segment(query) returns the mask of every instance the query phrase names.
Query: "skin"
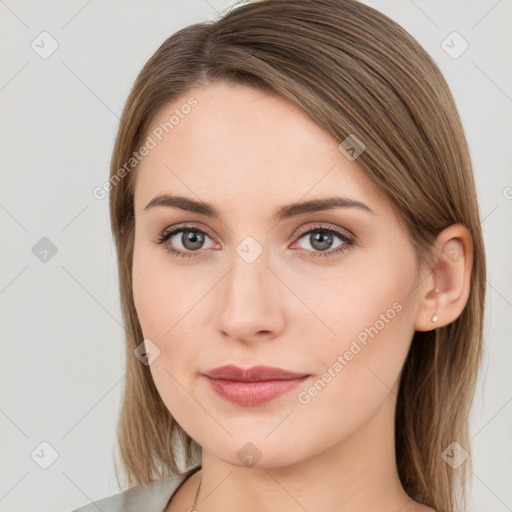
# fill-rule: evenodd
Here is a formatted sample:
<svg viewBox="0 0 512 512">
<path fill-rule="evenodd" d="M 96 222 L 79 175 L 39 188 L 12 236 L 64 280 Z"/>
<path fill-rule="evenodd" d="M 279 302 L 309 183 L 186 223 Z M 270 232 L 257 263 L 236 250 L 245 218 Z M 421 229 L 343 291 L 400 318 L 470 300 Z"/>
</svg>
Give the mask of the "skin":
<svg viewBox="0 0 512 512">
<path fill-rule="evenodd" d="M 400 373 L 415 330 L 426 331 L 450 323 L 460 315 L 468 298 L 472 257 L 471 237 L 465 226 L 452 225 L 439 234 L 435 248 L 439 255 L 447 246 L 460 252 L 457 261 L 418 271 L 413 250 L 381 189 L 338 149 L 339 142 L 321 128 L 298 107 L 279 96 L 236 85 L 217 83 L 188 93 L 159 112 L 150 129 L 155 128 L 193 95 L 199 103 L 142 161 L 138 167 L 134 201 L 136 221 L 133 269 L 133 295 L 143 333 L 161 352 L 149 367 L 160 395 L 177 422 L 203 447 L 202 470 L 184 482 L 169 504 L 166 512 L 185 511 L 191 507 L 202 475 L 197 511 L 347 511 L 413 512 L 434 510 L 409 499 L 399 480 L 394 456 L 394 414 Z M 312 374 L 299 388 L 257 407 L 236 405 L 214 394 L 202 372 L 229 363 L 244 367 L 261 364 Z M 308 390 L 349 347 L 358 334 L 374 324 L 397 301 L 402 307 L 321 391 L 306 404 L 299 403 L 297 394 Z M 285 204 L 333 195 L 359 200 L 374 210 L 374 215 L 356 208 L 336 208 L 274 222 L 271 214 Z M 356 237 L 356 244 L 332 257 L 307 257 L 323 253 L 303 228 L 316 228 L 320 223 Z M 147 203 L 159 193 L 171 193 L 211 203 L 221 211 L 222 221 L 175 208 L 160 206 L 145 210 Z M 168 246 L 194 254 L 191 258 L 176 257 L 154 242 L 167 229 L 185 223 L 206 231 L 203 245 L 183 244 L 182 231 L 166 242 Z M 236 248 L 250 235 L 264 250 L 252 264 L 237 255 Z M 236 454 L 250 441 L 262 456 L 253 467 L 245 465 Z M 336 251 L 344 242 L 334 234 L 326 253 Z M 435 311 L 440 319 L 436 325 L 430 320 Z"/>
</svg>

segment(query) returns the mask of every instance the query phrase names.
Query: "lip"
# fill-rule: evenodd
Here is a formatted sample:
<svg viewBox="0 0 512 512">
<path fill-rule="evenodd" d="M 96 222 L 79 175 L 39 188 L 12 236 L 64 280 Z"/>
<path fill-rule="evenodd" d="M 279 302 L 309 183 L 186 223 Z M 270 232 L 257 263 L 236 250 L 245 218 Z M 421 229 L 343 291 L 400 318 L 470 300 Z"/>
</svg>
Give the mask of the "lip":
<svg viewBox="0 0 512 512">
<path fill-rule="evenodd" d="M 248 406 L 256 406 L 270 401 L 293 390 L 308 378 L 310 374 L 297 373 L 273 367 L 259 366 L 243 369 L 230 364 L 209 371 L 204 374 L 213 390 L 222 398 L 239 405 Z"/>
</svg>

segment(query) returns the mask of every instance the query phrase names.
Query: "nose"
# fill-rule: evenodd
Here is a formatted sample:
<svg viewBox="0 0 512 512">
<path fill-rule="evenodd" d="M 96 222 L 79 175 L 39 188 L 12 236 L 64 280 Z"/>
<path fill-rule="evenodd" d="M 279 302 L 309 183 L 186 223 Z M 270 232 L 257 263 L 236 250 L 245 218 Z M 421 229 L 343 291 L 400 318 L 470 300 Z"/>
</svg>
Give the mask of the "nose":
<svg viewBox="0 0 512 512">
<path fill-rule="evenodd" d="M 285 307 L 284 286 L 268 267 L 268 261 L 263 254 L 251 264 L 234 253 L 232 267 L 219 285 L 220 291 L 219 302 L 217 306 L 216 327 L 224 336 L 239 341 L 253 341 L 271 339 L 279 335 L 285 326 Z"/>
</svg>

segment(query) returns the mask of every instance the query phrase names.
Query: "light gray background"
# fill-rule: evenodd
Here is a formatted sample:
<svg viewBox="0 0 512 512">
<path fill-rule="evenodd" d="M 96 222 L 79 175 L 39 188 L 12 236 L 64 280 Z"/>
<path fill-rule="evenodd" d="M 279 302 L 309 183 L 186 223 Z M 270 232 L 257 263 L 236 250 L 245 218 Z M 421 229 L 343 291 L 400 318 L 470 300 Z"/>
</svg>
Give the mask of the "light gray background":
<svg viewBox="0 0 512 512">
<path fill-rule="evenodd" d="M 0 220 L 1 224 L 0 325 L 1 430 L 0 511 L 66 511 L 92 500 L 119 492 L 112 464 L 115 429 L 124 375 L 123 339 L 113 244 L 109 230 L 108 199 L 96 200 L 91 191 L 108 178 L 108 166 L 118 120 L 129 89 L 144 63 L 169 35 L 188 24 L 212 18 L 235 2 L 214 0 L 132 1 L 43 1 L 0 0 L 1 40 L 0 96 L 2 113 Z M 437 61 L 453 91 L 464 122 L 474 164 L 489 267 L 485 337 L 486 351 L 472 416 L 473 455 L 475 464 L 471 511 L 487 512 L 512 510 L 512 386 L 511 372 L 512 286 L 512 221 L 511 124 L 512 96 L 511 37 L 512 1 L 469 1 L 383 0 L 370 3 L 409 30 Z M 442 41 L 455 30 L 469 43 L 469 48 L 455 60 L 443 50 Z M 46 30 L 60 45 L 53 54 L 44 60 L 30 45 Z M 58 252 L 43 263 L 31 250 L 45 236 L 56 246 Z M 50 463 L 52 450 L 41 442 L 48 442 L 59 456 L 46 470 L 37 463 Z"/>
</svg>

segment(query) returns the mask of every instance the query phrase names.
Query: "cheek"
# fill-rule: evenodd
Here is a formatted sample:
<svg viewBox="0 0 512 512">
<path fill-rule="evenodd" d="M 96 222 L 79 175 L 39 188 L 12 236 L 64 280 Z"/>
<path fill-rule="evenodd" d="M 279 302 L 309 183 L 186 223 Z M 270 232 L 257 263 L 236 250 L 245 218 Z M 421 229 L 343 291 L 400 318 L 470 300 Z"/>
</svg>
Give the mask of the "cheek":
<svg viewBox="0 0 512 512">
<path fill-rule="evenodd" d="M 135 247 L 132 277 L 133 299 L 144 338 L 152 341 L 159 348 L 159 356 L 150 366 L 156 384 L 166 390 L 164 395 L 169 395 L 168 387 L 176 387 L 171 395 L 178 396 L 179 387 L 170 374 L 174 375 L 181 381 L 194 370 L 191 351 L 202 330 L 201 319 L 205 312 L 201 308 L 201 298 L 205 292 L 202 286 L 191 286 L 195 281 L 186 273 L 169 266 L 160 258 L 155 258 L 155 251 L 139 250 Z"/>
<path fill-rule="evenodd" d="M 163 248 L 146 247 L 144 243 L 136 239 L 134 249 L 132 277 L 133 298 L 139 321 L 145 337 L 161 341 L 176 322 L 176 318 L 183 306 L 183 300 L 180 286 L 175 283 L 177 273 L 173 275 L 165 265 L 165 258 L 161 257 L 160 251 L 165 252 Z"/>
<path fill-rule="evenodd" d="M 305 422 L 307 417 L 314 417 L 317 425 L 323 425 L 326 444 L 350 435 L 368 421 L 397 390 L 395 386 L 405 359 L 412 334 L 406 320 L 407 311 L 404 305 L 394 308 L 388 302 L 387 297 L 379 301 L 374 296 L 375 302 L 365 305 L 364 309 L 351 307 L 346 321 L 339 319 L 335 327 L 339 335 L 334 339 L 326 340 L 316 353 L 322 354 L 318 373 L 308 386 L 301 389 L 297 396 L 297 420 Z M 389 323 L 379 317 L 382 312 Z"/>
<path fill-rule="evenodd" d="M 324 318 L 337 334 L 323 342 L 318 352 L 322 354 L 321 362 L 322 370 L 310 387 L 305 389 L 298 403 L 315 410 L 314 414 L 325 421 L 332 421 L 346 429 L 345 434 L 349 434 L 379 409 L 391 392 L 395 392 L 401 369 L 406 358 L 414 331 L 411 320 L 413 307 L 406 299 L 408 289 L 404 280 L 391 283 L 382 277 L 380 281 L 360 280 L 360 285 L 369 285 L 368 294 L 362 294 L 360 290 L 346 288 L 344 293 L 338 290 L 337 308 L 329 311 L 329 316 Z"/>
<path fill-rule="evenodd" d="M 133 298 L 139 321 L 145 338 L 156 339 L 160 338 L 165 331 L 164 328 L 167 311 L 172 305 L 167 302 L 167 298 L 163 294 L 165 288 L 159 283 L 154 283 L 154 274 L 139 266 L 134 265 L 133 280 L 132 284 L 133 290 Z"/>
</svg>

